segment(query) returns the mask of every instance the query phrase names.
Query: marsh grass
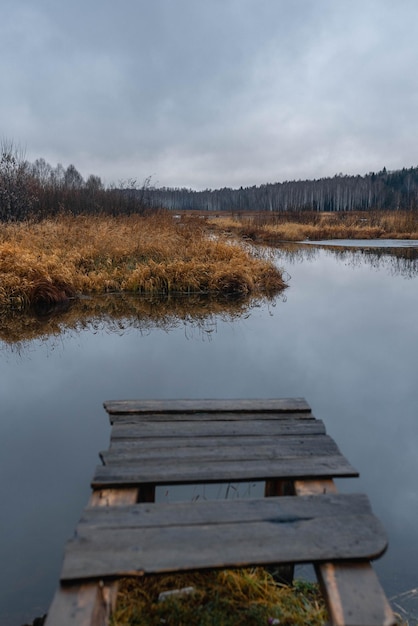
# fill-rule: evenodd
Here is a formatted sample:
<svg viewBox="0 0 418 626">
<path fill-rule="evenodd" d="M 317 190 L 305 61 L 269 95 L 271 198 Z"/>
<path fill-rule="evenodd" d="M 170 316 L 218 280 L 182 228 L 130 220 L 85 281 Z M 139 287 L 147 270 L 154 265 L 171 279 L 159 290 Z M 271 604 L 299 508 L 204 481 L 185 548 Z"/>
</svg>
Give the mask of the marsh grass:
<svg viewBox="0 0 418 626">
<path fill-rule="evenodd" d="M 273 244 L 285 241 L 321 240 L 330 239 L 377 239 L 381 238 L 396 239 L 418 239 L 418 212 L 410 212 L 393 211 L 387 212 L 377 211 L 375 212 L 319 213 L 304 212 L 294 213 L 289 212 L 273 213 L 244 213 L 226 216 L 219 215 L 209 219 L 210 225 L 218 232 L 237 235 L 242 238 L 259 243 Z"/>
<path fill-rule="evenodd" d="M 278 623 L 282 626 L 318 626 L 324 624 L 327 618 L 326 610 L 317 585 L 297 581 L 292 588 L 277 584 L 269 573 L 263 568 L 214 571 L 199 573 L 144 577 L 143 579 L 126 579 L 122 581 L 111 626 L 151 626 L 165 624 L 172 626 L 263 626 Z M 195 593 L 179 597 L 173 596 L 159 603 L 157 598 L 161 592 L 174 589 L 181 589 L 192 586 Z"/>
<path fill-rule="evenodd" d="M 228 241 L 222 236 L 210 237 L 204 221 L 195 217 L 184 217 L 177 221 L 167 211 L 146 216 L 101 217 L 89 216 L 64 216 L 35 223 L 26 222 L 0 225 L 0 307 L 25 311 L 30 305 L 42 304 L 46 306 L 63 302 L 80 294 L 123 292 L 146 294 L 191 293 L 205 293 L 223 295 L 241 295 L 261 293 L 276 293 L 285 286 L 278 269 L 270 262 L 253 256 L 242 246 Z"/>
</svg>

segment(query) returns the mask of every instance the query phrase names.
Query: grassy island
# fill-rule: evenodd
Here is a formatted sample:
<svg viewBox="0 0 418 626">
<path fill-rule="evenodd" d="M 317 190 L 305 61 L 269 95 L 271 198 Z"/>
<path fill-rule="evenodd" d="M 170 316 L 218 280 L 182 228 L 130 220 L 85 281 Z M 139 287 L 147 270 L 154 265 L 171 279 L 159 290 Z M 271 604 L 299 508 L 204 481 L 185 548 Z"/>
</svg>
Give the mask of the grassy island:
<svg viewBox="0 0 418 626">
<path fill-rule="evenodd" d="M 166 211 L 142 216 L 71 216 L 65 215 L 36 222 L 5 223 L 0 225 L 0 309 L 24 310 L 33 305 L 59 303 L 82 294 L 94 294 L 114 292 L 149 294 L 168 294 L 175 293 L 223 295 L 273 294 L 285 287 L 280 271 L 270 262 L 252 255 L 244 246 L 230 240 L 221 234 L 210 234 L 205 221 L 195 216 L 176 217 Z"/>
</svg>

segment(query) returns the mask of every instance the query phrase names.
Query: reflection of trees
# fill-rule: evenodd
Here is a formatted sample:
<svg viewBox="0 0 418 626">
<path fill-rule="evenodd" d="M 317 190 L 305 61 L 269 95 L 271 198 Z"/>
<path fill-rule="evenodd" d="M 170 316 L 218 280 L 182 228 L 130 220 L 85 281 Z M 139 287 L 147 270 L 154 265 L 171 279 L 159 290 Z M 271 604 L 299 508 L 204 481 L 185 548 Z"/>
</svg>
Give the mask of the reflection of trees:
<svg viewBox="0 0 418 626">
<path fill-rule="evenodd" d="M 277 249 L 277 258 L 280 263 L 292 264 L 315 260 L 322 251 L 351 267 L 360 267 L 366 264 L 374 269 L 381 269 L 386 271 L 391 275 L 410 279 L 418 276 L 418 248 L 408 247 L 384 247 L 380 248 L 329 246 L 294 244 L 287 244 Z"/>
<path fill-rule="evenodd" d="M 327 253 L 336 255 L 339 260 L 352 267 L 357 267 L 366 264 L 370 266 L 374 269 L 381 269 L 385 270 L 391 275 L 410 279 L 418 275 L 418 249 L 412 248 L 401 248 L 362 248 L 358 249 L 350 248 L 336 249 L 332 248 Z"/>
<path fill-rule="evenodd" d="M 0 341 L 20 349 L 28 342 L 35 339 L 44 339 L 70 332 L 77 332 L 88 329 L 94 332 L 127 333 L 131 328 L 146 334 L 156 328 L 168 330 L 184 325 L 187 336 L 196 330 L 208 338 L 214 331 L 218 320 L 232 321 L 248 313 L 251 308 L 262 302 L 273 302 L 275 298 L 256 299 L 251 297 L 215 299 L 205 296 L 180 296 L 146 297 L 116 294 L 75 300 L 71 306 L 64 309 L 56 308 L 44 315 L 14 313 L 0 314 Z"/>
<path fill-rule="evenodd" d="M 296 243 L 286 243 L 281 245 L 274 249 L 275 257 L 281 264 L 283 260 L 287 264 L 295 264 L 315 260 L 319 254 L 319 249 L 318 247 Z"/>
</svg>

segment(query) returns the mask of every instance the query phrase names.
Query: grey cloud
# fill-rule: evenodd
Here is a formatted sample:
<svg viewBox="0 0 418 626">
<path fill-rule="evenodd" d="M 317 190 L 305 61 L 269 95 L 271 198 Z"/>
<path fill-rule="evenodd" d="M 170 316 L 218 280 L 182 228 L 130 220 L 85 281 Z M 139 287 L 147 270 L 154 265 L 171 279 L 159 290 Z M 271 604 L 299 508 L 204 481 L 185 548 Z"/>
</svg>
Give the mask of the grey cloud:
<svg viewBox="0 0 418 626">
<path fill-rule="evenodd" d="M 117 4 L 109 0 L 65 3 L 42 0 L 36 3 L 6 1 L 0 31 L 0 71 L 4 88 L 0 105 L 0 136 L 11 137 L 26 146 L 29 158 L 41 156 L 53 162 L 74 163 L 86 176 L 93 171 L 109 181 L 152 174 L 163 185 L 203 187 L 250 185 L 270 181 L 331 175 L 339 171 L 352 173 L 414 165 L 417 161 L 414 143 L 418 86 L 414 64 L 418 46 L 415 30 L 418 8 L 415 2 L 404 0 L 395 5 L 389 0 L 343 2 L 298 0 L 127 0 Z"/>
</svg>

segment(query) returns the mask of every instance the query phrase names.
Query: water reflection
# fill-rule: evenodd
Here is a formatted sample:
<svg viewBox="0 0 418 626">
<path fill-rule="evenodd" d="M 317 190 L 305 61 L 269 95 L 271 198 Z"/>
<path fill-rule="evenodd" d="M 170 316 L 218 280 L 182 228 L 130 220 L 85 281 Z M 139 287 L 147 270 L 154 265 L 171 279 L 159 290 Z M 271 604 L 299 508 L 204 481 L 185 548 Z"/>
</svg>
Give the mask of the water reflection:
<svg viewBox="0 0 418 626">
<path fill-rule="evenodd" d="M 51 336 L 61 336 L 65 333 L 78 333 L 83 330 L 88 329 L 94 332 L 101 330 L 112 333 L 120 333 L 137 330 L 145 334 L 159 328 L 168 331 L 184 324 L 188 333 L 198 330 L 204 336 L 210 335 L 216 329 L 216 320 L 232 321 L 247 314 L 252 308 L 268 303 L 274 303 L 276 297 L 242 297 L 216 298 L 205 295 L 142 296 L 126 294 L 109 294 L 105 296 L 82 297 L 71 303 L 67 302 L 65 307 L 56 307 L 43 312 L 33 311 L 26 314 L 13 312 L 1 315 L 0 340 L 19 351 L 33 339 L 45 339 Z"/>
<path fill-rule="evenodd" d="M 410 279 L 418 276 L 418 247 L 393 247 L 389 245 L 380 247 L 369 246 L 357 247 L 345 247 L 341 244 L 337 245 L 324 244 L 316 242 L 309 244 L 287 244 L 277 248 L 278 258 L 290 263 L 312 261 L 318 258 L 321 253 L 328 255 L 354 268 L 367 265 L 375 269 L 381 269 L 392 275 Z"/>
</svg>

